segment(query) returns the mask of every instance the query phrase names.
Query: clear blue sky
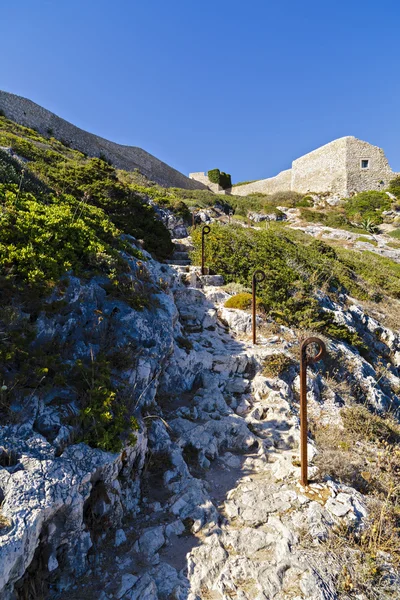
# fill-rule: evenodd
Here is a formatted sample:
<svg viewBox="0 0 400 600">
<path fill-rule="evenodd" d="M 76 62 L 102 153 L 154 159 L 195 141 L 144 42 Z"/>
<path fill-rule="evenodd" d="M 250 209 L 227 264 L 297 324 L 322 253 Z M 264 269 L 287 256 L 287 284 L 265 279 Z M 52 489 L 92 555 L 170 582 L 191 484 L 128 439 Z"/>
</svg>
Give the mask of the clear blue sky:
<svg viewBox="0 0 400 600">
<path fill-rule="evenodd" d="M 0 13 L 1 35 L 0 88 L 29 98 L 79 126 L 117 142 L 140 146 L 185 173 L 217 167 L 231 173 L 234 181 L 268 177 L 289 166 L 293 159 L 337 137 L 354 135 L 384 148 L 393 169 L 400 172 L 400 2 L 396 0 L 334 0 L 249 0 L 245 3 L 234 0 L 73 0 L 3 0 Z"/>
</svg>

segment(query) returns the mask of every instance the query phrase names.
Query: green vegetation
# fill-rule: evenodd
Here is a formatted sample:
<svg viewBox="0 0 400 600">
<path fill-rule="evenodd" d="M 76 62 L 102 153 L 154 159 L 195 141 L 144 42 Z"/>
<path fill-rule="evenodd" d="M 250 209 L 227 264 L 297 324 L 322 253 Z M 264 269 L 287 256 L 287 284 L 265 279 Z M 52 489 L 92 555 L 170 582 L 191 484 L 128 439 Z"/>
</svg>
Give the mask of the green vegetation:
<svg viewBox="0 0 400 600">
<path fill-rule="evenodd" d="M 277 377 L 281 375 L 286 371 L 292 366 L 294 365 L 294 361 L 289 357 L 282 353 L 276 353 L 271 355 L 270 355 L 264 360 L 262 374 L 268 378 Z"/>
<path fill-rule="evenodd" d="M 400 229 L 395 229 L 388 234 L 389 236 L 394 238 L 400 240 Z"/>
<path fill-rule="evenodd" d="M 220 185 L 224 189 L 230 188 L 232 185 L 231 179 L 231 175 L 224 172 L 222 172 L 218 169 L 212 169 L 214 170 L 209 170 L 207 174 L 210 182 Z"/>
<path fill-rule="evenodd" d="M 123 246 L 119 239 L 119 232 L 102 210 L 93 206 L 82 204 L 72 196 L 64 195 L 58 198 L 48 194 L 45 202 L 30 193 L 20 192 L 15 184 L 0 184 L 0 202 L 2 209 L 0 216 L 1 241 L 0 246 L 0 282 L 6 280 L 30 285 L 54 283 L 66 272 L 72 270 L 78 274 L 87 269 L 99 268 L 108 272 L 116 268 L 121 261 L 116 249 Z"/>
<path fill-rule="evenodd" d="M 297 202 L 296 206 L 299 207 L 313 207 L 314 203 L 313 197 L 308 195 L 305 195 L 301 200 Z"/>
<path fill-rule="evenodd" d="M 99 355 L 88 364 L 78 360 L 72 374 L 72 378 L 78 391 L 79 402 L 82 407 L 79 425 L 83 441 L 91 446 L 100 448 L 106 451 L 119 452 L 122 448 L 125 434 L 126 441 L 132 445 L 136 443 L 135 431 L 139 429 L 138 423 L 135 417 L 131 416 L 132 408 L 120 389 L 118 391 L 111 381 L 111 371 L 109 362 L 105 356 Z"/>
<path fill-rule="evenodd" d="M 379 224 L 383 222 L 382 212 L 391 208 L 392 201 L 385 192 L 373 191 L 359 193 L 352 198 L 344 199 L 339 207 L 327 207 L 324 211 L 310 210 L 303 208 L 300 212 L 301 218 L 308 222 L 319 223 L 329 227 L 343 229 L 355 232 L 359 232 L 366 231 L 370 233 L 377 233 Z M 304 206 L 304 204 L 298 202 L 297 206 Z"/>
<path fill-rule="evenodd" d="M 257 182 L 259 180 L 247 180 L 249 181 L 245 181 L 232 184 L 232 187 L 239 187 L 245 185 L 246 185 Z"/>
<path fill-rule="evenodd" d="M 391 181 L 388 188 L 388 191 L 394 195 L 400 200 L 400 176 L 398 176 L 391 180 Z"/>
<path fill-rule="evenodd" d="M 312 223 L 318 223 L 328 227 L 342 229 L 357 233 L 363 233 L 364 229 L 360 226 L 356 226 L 347 218 L 342 210 L 328 209 L 323 212 L 322 211 L 312 210 L 303 207 L 300 211 L 300 215 L 303 220 Z"/>
<path fill-rule="evenodd" d="M 368 243 L 374 246 L 378 246 L 378 243 L 374 240 L 367 237 L 362 236 L 356 239 L 358 240 L 355 241 L 359 242 Z"/>
<path fill-rule="evenodd" d="M 358 194 L 351 198 L 344 200 L 344 208 L 346 216 L 352 221 L 361 224 L 366 221 L 369 220 L 377 225 L 383 222 L 382 211 L 387 210 L 391 208 L 392 201 L 385 192 L 373 191 L 365 191 Z"/>
<path fill-rule="evenodd" d="M 36 320 L 41 312 L 62 314 L 67 308 L 63 296 L 71 273 L 82 278 L 100 274 L 107 277 L 103 286 L 109 295 L 123 300 L 138 311 L 155 304 L 155 286 L 149 279 L 142 253 L 129 243 L 129 235 L 142 240 L 144 247 L 162 260 L 173 250 L 169 232 L 157 218 L 149 199 L 184 216 L 188 214 L 187 206 L 178 198 L 142 179 L 136 173 L 128 174 L 117 170 L 100 158 L 90 159 L 53 138 L 47 139 L 36 132 L 0 117 L 0 144 L 12 150 L 0 152 L 0 289 L 2 300 L 0 311 L 0 412 L 2 419 L 18 419 L 17 412 L 10 413 L 10 406 L 24 406 L 27 399 L 66 384 L 67 379 L 72 390 L 77 393 L 81 411 L 77 424 L 83 440 L 92 445 L 111 451 L 119 451 L 125 438 L 134 443 L 132 431 L 138 428 L 128 399 L 123 396 L 123 384 L 116 386 L 113 366 L 118 357 L 116 352 L 101 353 L 88 364 L 78 362 L 72 369 L 62 358 L 62 350 L 56 337 L 49 343 L 33 344 L 36 338 Z M 58 299 L 50 303 L 47 297 L 54 290 Z M 127 255 L 137 260 L 125 261 Z"/>
<path fill-rule="evenodd" d="M 291 208 L 298 206 L 303 200 L 303 195 L 295 192 L 287 191 L 289 192 L 278 192 L 274 194 L 268 195 L 260 193 L 254 193 L 247 196 L 229 196 L 226 200 L 230 204 L 236 215 L 246 216 L 251 212 L 255 212 L 268 214 L 281 212 L 277 208 L 277 206 L 283 206 Z"/>
<path fill-rule="evenodd" d="M 333 295 L 344 291 L 357 298 L 377 300 L 386 294 L 400 299 L 400 265 L 373 253 L 363 254 L 341 248 L 335 248 L 300 232 L 273 224 L 267 230 L 248 230 L 236 225 L 226 226 L 214 224 L 207 240 L 207 252 L 206 259 L 211 272 L 224 274 L 227 282 L 236 282 L 250 288 L 252 274 L 257 268 L 266 271 L 266 280 L 258 287 L 258 294 L 266 311 L 279 323 L 302 329 L 320 331 L 330 336 L 344 340 L 365 351 L 359 336 L 343 325 L 336 324 L 329 313 L 321 309 L 316 296 L 320 288 Z M 200 258 L 200 232 L 196 230 L 192 233 L 195 247 L 193 261 L 199 263 Z"/>
<path fill-rule="evenodd" d="M 232 308 L 236 309 L 247 310 L 251 308 L 252 304 L 252 294 L 245 292 L 241 292 L 230 298 L 225 302 L 224 306 L 227 308 Z M 256 297 L 256 306 L 259 307 L 262 303 L 260 299 Z"/>
<path fill-rule="evenodd" d="M 0 180 L 6 183 L 12 182 L 20 185 L 22 191 L 29 191 L 33 193 L 45 193 L 46 189 L 51 191 L 58 198 L 66 194 L 71 195 L 83 205 L 92 205 L 103 210 L 112 223 L 123 233 L 129 234 L 144 241 L 146 249 L 160 259 L 166 258 L 172 251 L 172 246 L 168 232 L 162 223 L 156 219 L 154 209 L 146 201 L 146 192 L 153 195 L 155 204 L 163 196 L 159 189 L 149 188 L 130 183 L 128 174 L 116 170 L 110 165 L 99 158 L 88 159 L 82 153 L 67 147 L 57 140 L 44 138 L 34 131 L 21 126 L 1 117 L 0 122 L 0 145 L 11 148 L 19 156 L 30 161 L 23 165 L 2 151 L 0 155 Z M 187 216 L 186 208 L 180 203 L 180 199 L 173 198 L 168 208 L 184 211 Z M 31 189 L 35 183 L 40 188 Z M 162 202 L 164 206 L 168 203 L 164 198 Z"/>
<path fill-rule="evenodd" d="M 363 528 L 349 528 L 344 532 L 336 528 L 332 530 L 327 541 L 330 553 L 337 554 L 336 560 L 343 555 L 343 532 L 351 548 L 344 558 L 345 566 L 340 578 L 344 591 L 364 592 L 381 582 L 381 557 L 390 555 L 390 560 L 396 570 L 400 565 L 400 450 L 398 446 L 400 441 L 400 425 L 391 415 L 381 416 L 370 411 L 363 405 L 355 405 L 341 410 L 343 426 L 312 424 L 312 429 L 319 452 L 315 462 L 321 473 L 328 477 L 354 487 L 366 496 L 369 515 Z"/>
</svg>

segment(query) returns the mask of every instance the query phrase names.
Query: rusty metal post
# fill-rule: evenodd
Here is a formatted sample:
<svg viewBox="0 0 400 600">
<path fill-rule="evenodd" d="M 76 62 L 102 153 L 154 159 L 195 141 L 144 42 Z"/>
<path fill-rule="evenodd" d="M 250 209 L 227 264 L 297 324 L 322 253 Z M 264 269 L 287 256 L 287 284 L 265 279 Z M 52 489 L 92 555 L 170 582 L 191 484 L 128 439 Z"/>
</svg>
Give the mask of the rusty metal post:
<svg viewBox="0 0 400 600">
<path fill-rule="evenodd" d="M 315 337 L 310 337 L 302 342 L 300 349 L 300 449 L 301 475 L 300 482 L 305 488 L 308 484 L 308 457 L 307 446 L 308 432 L 307 409 L 307 366 L 317 362 L 325 355 L 326 351 L 325 343 L 319 338 Z M 312 344 L 316 344 L 319 348 L 318 353 L 314 356 L 307 354 L 307 347 Z"/>
<path fill-rule="evenodd" d="M 253 273 L 252 280 L 252 336 L 253 344 L 256 345 L 256 291 L 257 283 L 260 283 L 265 280 L 266 274 L 261 270 L 257 270 Z"/>
<path fill-rule="evenodd" d="M 205 235 L 209 234 L 211 230 L 210 226 L 204 225 L 202 229 L 202 249 L 201 270 L 201 274 L 205 276 Z"/>
</svg>

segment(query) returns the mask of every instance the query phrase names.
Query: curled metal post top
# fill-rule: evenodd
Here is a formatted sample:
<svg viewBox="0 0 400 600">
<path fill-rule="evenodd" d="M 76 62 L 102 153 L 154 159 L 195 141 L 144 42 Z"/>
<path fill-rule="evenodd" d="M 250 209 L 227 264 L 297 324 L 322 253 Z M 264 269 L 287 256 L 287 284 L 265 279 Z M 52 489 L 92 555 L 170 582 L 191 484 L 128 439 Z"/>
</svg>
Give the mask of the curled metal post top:
<svg viewBox="0 0 400 600">
<path fill-rule="evenodd" d="M 202 234 L 205 235 L 210 233 L 211 229 L 208 225 L 204 225 L 206 226 L 203 226 L 202 230 Z"/>
<path fill-rule="evenodd" d="M 326 347 L 324 342 L 320 338 L 316 337 L 310 337 L 302 342 L 301 347 L 301 355 L 304 356 L 308 364 L 315 363 L 322 359 L 326 352 Z M 316 344 L 319 348 L 318 353 L 314 356 L 307 355 L 307 347 L 312 344 Z"/>
<path fill-rule="evenodd" d="M 265 280 L 266 276 L 265 272 L 261 270 L 256 270 L 253 274 L 253 281 L 260 283 Z"/>
</svg>

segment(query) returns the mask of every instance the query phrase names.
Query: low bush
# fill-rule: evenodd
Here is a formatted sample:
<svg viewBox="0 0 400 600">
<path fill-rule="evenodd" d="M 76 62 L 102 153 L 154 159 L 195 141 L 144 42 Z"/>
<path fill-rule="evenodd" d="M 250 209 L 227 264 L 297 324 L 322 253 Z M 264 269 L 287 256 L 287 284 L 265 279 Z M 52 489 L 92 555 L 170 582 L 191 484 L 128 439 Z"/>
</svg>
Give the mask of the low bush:
<svg viewBox="0 0 400 600">
<path fill-rule="evenodd" d="M 300 201 L 301 203 L 304 197 L 303 194 L 293 191 L 287 190 L 289 191 L 276 192 L 269 195 L 269 201 L 276 206 L 284 206 L 290 208 L 294 208 L 298 206 Z"/>
<path fill-rule="evenodd" d="M 144 241 L 146 249 L 160 259 L 167 258 L 173 250 L 169 233 L 163 223 L 157 219 L 153 208 L 143 200 L 141 194 L 119 179 L 117 170 L 99 158 L 88 159 L 81 153 L 52 138 L 44 138 L 34 131 L 16 124 L 4 118 L 0 118 L 0 145 L 11 147 L 16 154 L 30 161 L 24 167 L 24 175 L 21 189 L 35 193 L 52 190 L 59 196 L 68 194 L 74 197 L 85 205 L 93 205 L 103 209 L 109 218 L 119 230 Z M 0 172 L 6 170 L 4 177 L 7 183 L 20 183 L 15 180 L 21 170 L 21 163 L 11 158 L 3 158 L 3 152 L 0 157 Z M 178 210 L 187 210 L 181 204 Z"/>
<path fill-rule="evenodd" d="M 234 282 L 230 282 L 223 287 L 223 290 L 227 292 L 229 294 L 237 294 L 245 292 L 247 293 L 251 293 L 251 288 L 246 287 L 242 284 Z"/>
<path fill-rule="evenodd" d="M 400 425 L 392 419 L 383 417 L 377 414 L 372 413 L 367 407 L 360 405 L 356 405 L 342 410 L 341 414 L 344 427 L 354 437 L 353 439 L 368 441 L 388 442 L 391 444 L 398 444 L 400 441 Z"/>
<path fill-rule="evenodd" d="M 116 268 L 120 260 L 116 248 L 120 245 L 118 229 L 110 222 L 103 210 L 93 206 L 81 205 L 73 196 L 54 197 L 48 196 L 45 203 L 37 199 L 34 195 L 24 192 L 20 194 L 16 185 L 0 184 L 0 205 L 2 209 L 0 216 L 0 274 L 2 278 L 32 285 L 45 285 L 49 282 L 55 282 L 67 271 L 72 270 L 78 274 L 90 268 L 108 271 Z"/>
<path fill-rule="evenodd" d="M 225 302 L 224 306 L 227 308 L 232 308 L 236 309 L 247 310 L 251 308 L 252 304 L 252 294 L 245 292 L 241 292 L 230 298 Z M 256 297 L 256 306 L 260 306 L 262 303 L 260 299 Z"/>
<path fill-rule="evenodd" d="M 220 185 L 224 189 L 230 188 L 232 185 L 231 179 L 231 175 L 224 172 L 222 172 L 218 169 L 213 169 L 207 172 L 209 181 L 216 184 Z"/>
<path fill-rule="evenodd" d="M 208 265 L 213 272 L 224 274 L 227 283 L 234 282 L 251 289 L 252 273 L 257 269 L 264 269 L 267 278 L 258 287 L 258 294 L 265 310 L 272 316 L 277 323 L 302 329 L 320 331 L 354 345 L 364 351 L 364 346 L 357 333 L 335 322 L 332 313 L 321 309 L 317 296 L 321 288 L 332 294 L 344 292 L 361 299 L 376 299 L 377 291 L 397 297 L 400 292 L 400 265 L 370 252 L 366 262 L 365 255 L 338 247 L 334 249 L 330 245 L 299 232 L 273 224 L 267 229 L 245 229 L 235 224 L 224 226 L 214 224 L 207 239 L 208 255 Z M 192 235 L 195 248 L 192 257 L 195 263 L 200 263 L 201 243 L 201 231 L 195 230 Z"/>
<path fill-rule="evenodd" d="M 393 179 L 392 179 L 390 183 L 388 188 L 389 192 L 396 196 L 400 201 L 400 176 L 397 176 Z"/>
<path fill-rule="evenodd" d="M 99 356 L 87 364 L 78 359 L 70 379 L 75 383 L 78 394 L 78 401 L 82 408 L 79 417 L 79 424 L 82 434 L 82 441 L 93 447 L 112 452 L 120 452 L 125 441 L 133 445 L 136 441 L 135 433 L 139 428 L 138 422 L 131 414 L 132 407 L 129 406 L 129 401 L 121 392 L 116 389 L 111 380 L 111 371 L 109 363 L 105 356 Z"/>
<path fill-rule="evenodd" d="M 323 211 L 312 210 L 305 208 L 300 208 L 300 215 L 303 220 L 313 223 L 319 223 L 328 227 L 343 229 L 355 232 L 362 233 L 364 229 L 360 226 L 356 227 L 351 222 L 342 211 L 333 209 L 322 212 Z"/>
<path fill-rule="evenodd" d="M 283 353 L 278 353 L 267 356 L 263 363 L 262 375 L 268 378 L 277 377 L 281 375 L 286 371 L 292 366 L 294 365 L 294 361 L 289 357 Z"/>
<path fill-rule="evenodd" d="M 346 216 L 351 220 L 356 222 L 357 224 L 361 224 L 368 219 L 376 225 L 378 225 L 383 222 L 382 212 L 391 208 L 392 201 L 385 192 L 373 191 L 367 191 L 359 193 L 353 197 L 344 200 L 344 208 Z"/>
</svg>

